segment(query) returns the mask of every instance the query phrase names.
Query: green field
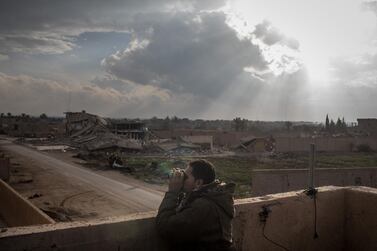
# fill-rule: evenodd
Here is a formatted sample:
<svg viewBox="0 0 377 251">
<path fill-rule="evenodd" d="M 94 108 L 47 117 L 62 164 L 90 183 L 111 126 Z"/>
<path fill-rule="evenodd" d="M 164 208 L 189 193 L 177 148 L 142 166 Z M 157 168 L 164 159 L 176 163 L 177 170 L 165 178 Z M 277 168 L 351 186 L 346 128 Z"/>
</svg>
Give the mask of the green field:
<svg viewBox="0 0 377 251">
<path fill-rule="evenodd" d="M 316 168 L 332 168 L 355 167 L 377 167 L 377 153 L 346 153 L 342 154 L 320 153 L 316 153 L 315 159 Z M 309 158 L 308 154 L 294 154 L 279 154 L 265 159 L 263 158 L 259 159 L 256 164 L 255 168 L 262 169 L 268 169 L 273 168 L 273 169 L 296 168 L 307 168 L 309 164 Z"/>
<path fill-rule="evenodd" d="M 232 182 L 236 183 L 236 198 L 248 197 L 251 191 L 252 173 L 252 169 L 270 169 L 307 168 L 309 159 L 308 154 L 276 154 L 276 155 L 265 157 L 210 157 L 205 159 L 210 161 L 215 165 L 218 178 L 225 182 Z M 184 168 L 188 162 L 194 159 L 193 157 L 153 157 L 133 156 L 124 158 L 126 165 L 134 167 L 133 176 L 150 183 L 167 184 L 168 180 L 167 178 L 170 171 L 173 167 L 179 167 Z M 377 153 L 353 153 L 341 154 L 317 153 L 316 158 L 316 168 L 323 168 L 362 167 L 377 167 Z"/>
<path fill-rule="evenodd" d="M 132 175 L 147 182 L 163 184 L 167 184 L 168 180 L 168 174 L 173 167 L 179 167 L 184 168 L 188 162 L 194 159 L 189 157 L 166 158 L 146 157 L 129 157 L 125 158 L 126 164 L 133 167 L 135 171 Z M 236 185 L 236 198 L 247 197 L 250 195 L 251 187 L 251 173 L 253 161 L 247 158 L 205 158 L 215 165 L 218 179 L 225 182 L 234 182 Z M 157 164 L 157 168 L 151 168 L 151 163 L 153 162 Z"/>
</svg>

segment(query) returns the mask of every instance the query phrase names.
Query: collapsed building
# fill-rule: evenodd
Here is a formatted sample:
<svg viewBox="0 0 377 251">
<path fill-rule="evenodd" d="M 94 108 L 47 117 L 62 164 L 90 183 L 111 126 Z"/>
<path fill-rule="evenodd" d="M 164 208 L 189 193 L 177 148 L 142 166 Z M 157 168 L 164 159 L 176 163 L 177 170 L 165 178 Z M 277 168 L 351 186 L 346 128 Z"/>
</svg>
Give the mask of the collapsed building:
<svg viewBox="0 0 377 251">
<path fill-rule="evenodd" d="M 96 115 L 90 114 L 84 111 L 80 112 L 66 112 L 66 133 L 70 138 L 73 145 L 84 150 L 93 151 L 141 151 L 143 146 L 145 137 L 140 135 L 140 132 L 132 127 L 135 123 L 131 122 L 128 125 L 127 123 L 113 124 L 109 121 Z M 127 128 L 133 128 L 128 130 Z"/>
<path fill-rule="evenodd" d="M 271 152 L 275 150 L 275 139 L 272 137 L 247 137 L 240 140 L 242 142 L 234 149 L 238 150 L 242 150 L 243 151 L 256 153 Z"/>
<path fill-rule="evenodd" d="M 131 139 L 146 141 L 147 141 L 148 135 L 148 130 L 145 125 L 145 124 L 139 121 L 125 120 L 113 120 L 111 124 L 111 132 L 117 135 L 121 135 L 126 138 Z"/>
<path fill-rule="evenodd" d="M 71 145 L 73 146 L 92 153 L 97 152 L 104 152 L 108 153 L 121 152 L 138 152 L 142 151 L 150 153 L 163 153 L 163 152 L 175 154 L 191 154 L 200 151 L 212 150 L 213 146 L 213 140 L 212 136 L 199 135 L 173 138 L 167 139 L 163 139 L 147 129 L 146 124 L 138 120 L 116 119 L 104 119 L 99 116 L 82 111 L 83 112 L 66 112 L 66 134 L 70 137 Z"/>
</svg>

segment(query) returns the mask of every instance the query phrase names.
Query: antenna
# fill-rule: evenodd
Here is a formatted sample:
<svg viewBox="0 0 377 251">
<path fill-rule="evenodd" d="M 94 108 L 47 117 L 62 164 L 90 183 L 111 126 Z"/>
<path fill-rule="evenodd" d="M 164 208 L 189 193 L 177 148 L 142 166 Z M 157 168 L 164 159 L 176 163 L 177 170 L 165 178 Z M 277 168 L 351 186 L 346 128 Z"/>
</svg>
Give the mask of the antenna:
<svg viewBox="0 0 377 251">
<path fill-rule="evenodd" d="M 309 189 L 313 189 L 315 188 L 314 183 L 314 176 L 315 158 L 315 144 L 310 144 L 310 154 L 309 171 L 309 180 L 308 185 L 309 183 Z"/>
<path fill-rule="evenodd" d="M 317 239 L 319 236 L 317 232 L 317 194 L 318 190 L 316 188 L 315 190 L 314 179 L 315 157 L 315 153 L 316 149 L 315 148 L 315 144 L 310 144 L 310 148 L 309 167 L 309 174 L 308 185 L 308 189 L 304 191 L 306 195 L 313 199 L 314 203 L 314 234 L 312 238 Z"/>
</svg>

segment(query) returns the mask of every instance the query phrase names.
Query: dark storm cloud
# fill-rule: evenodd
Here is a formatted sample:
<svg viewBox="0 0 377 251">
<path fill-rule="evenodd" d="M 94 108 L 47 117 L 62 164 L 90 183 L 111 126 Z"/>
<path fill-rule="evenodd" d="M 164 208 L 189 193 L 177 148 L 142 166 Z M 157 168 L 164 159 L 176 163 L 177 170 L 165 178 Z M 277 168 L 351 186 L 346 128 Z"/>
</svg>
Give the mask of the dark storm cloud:
<svg viewBox="0 0 377 251">
<path fill-rule="evenodd" d="M 267 22 L 266 20 L 261 23 L 256 25 L 253 33 L 255 37 L 261 39 L 265 44 L 270 46 L 279 43 L 283 45 L 285 45 L 291 48 L 291 49 L 298 50 L 299 48 L 299 42 L 296 40 L 292 38 L 287 37 L 282 33 L 268 21 Z"/>
<path fill-rule="evenodd" d="M 259 46 L 268 47 L 277 44 L 299 49 L 298 42 L 285 36 L 270 24 L 262 23 L 256 28 L 255 37 L 264 42 L 257 45 L 239 34 L 227 24 L 227 15 L 219 11 L 200 11 L 216 9 L 224 5 L 225 1 L 164 0 L 150 1 L 107 1 L 91 0 L 47 1 L 38 0 L 34 1 L 0 1 L 0 65 L 4 73 L 0 73 L 0 105 L 4 112 L 10 111 L 16 113 L 45 113 L 60 115 L 69 108 L 75 110 L 84 110 L 108 116 L 178 116 L 215 118 L 220 117 L 233 118 L 235 107 L 240 116 L 249 116 L 262 110 L 266 113 L 259 118 L 281 118 L 290 109 L 302 109 L 294 105 L 306 99 L 300 89 L 306 81 L 301 74 L 283 74 L 276 77 L 270 68 L 271 60 L 267 63 Z M 295 60 L 283 54 L 281 62 Z M 103 58 L 102 65 L 107 72 L 103 74 L 98 67 Z M 211 114 L 209 107 L 215 108 Z M 69 106 L 68 99 L 73 100 Z M 221 108 L 229 109 L 227 113 Z"/>
<path fill-rule="evenodd" d="M 109 1 L 95 0 L 78 0 L 56 1 L 37 0 L 33 1 L 25 0 L 16 1 L 4 0 L 0 2 L 0 53 L 9 53 L 9 46 L 14 51 L 13 47 L 17 47 L 17 52 L 38 53 L 61 53 L 72 48 L 71 41 L 67 41 L 69 36 L 76 36 L 86 31 L 129 31 L 128 24 L 132 17 L 135 13 L 161 11 L 172 9 L 187 8 L 195 9 L 200 7 L 204 8 L 217 7 L 225 2 L 211 0 L 205 1 L 183 0 L 145 0 L 141 1 L 137 0 L 113 0 Z"/>
<path fill-rule="evenodd" d="M 176 13 L 171 15 L 159 14 L 138 17 L 133 24 L 135 38 L 126 49 L 107 58 L 102 62 L 108 72 L 122 79 L 145 85 L 152 85 L 178 92 L 215 97 L 222 93 L 226 87 L 234 83 L 238 76 L 244 72 L 244 68 L 251 66 L 255 69 L 263 70 L 267 68 L 267 64 L 262 56 L 259 48 L 248 40 L 239 38 L 236 32 L 226 24 L 226 15 L 221 12 L 196 14 L 190 13 Z"/>
</svg>

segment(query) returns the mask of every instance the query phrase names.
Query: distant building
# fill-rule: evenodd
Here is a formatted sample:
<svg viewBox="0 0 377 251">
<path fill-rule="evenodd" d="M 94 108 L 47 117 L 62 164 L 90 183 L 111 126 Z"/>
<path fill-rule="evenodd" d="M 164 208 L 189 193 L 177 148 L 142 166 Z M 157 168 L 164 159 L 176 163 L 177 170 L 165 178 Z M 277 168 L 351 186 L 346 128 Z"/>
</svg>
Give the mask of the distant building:
<svg viewBox="0 0 377 251">
<path fill-rule="evenodd" d="M 139 121 L 127 120 L 113 120 L 111 123 L 111 132 L 117 135 L 121 135 L 126 138 L 131 139 L 142 140 L 146 140 L 148 130 L 145 124 L 145 123 Z"/>
<path fill-rule="evenodd" d="M 80 112 L 66 112 L 66 133 L 70 136 L 81 135 L 85 132 L 86 134 L 91 133 L 94 131 L 97 131 L 102 128 L 105 128 L 108 124 L 106 120 L 96 115 L 91 114 L 87 113 L 84 111 Z"/>
<path fill-rule="evenodd" d="M 358 123 L 358 127 L 359 131 L 365 132 L 366 133 L 370 135 L 377 135 L 377 118 L 367 118 L 363 119 L 357 119 Z"/>
</svg>

